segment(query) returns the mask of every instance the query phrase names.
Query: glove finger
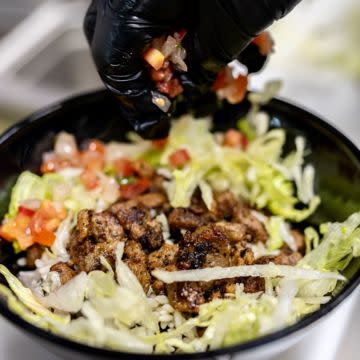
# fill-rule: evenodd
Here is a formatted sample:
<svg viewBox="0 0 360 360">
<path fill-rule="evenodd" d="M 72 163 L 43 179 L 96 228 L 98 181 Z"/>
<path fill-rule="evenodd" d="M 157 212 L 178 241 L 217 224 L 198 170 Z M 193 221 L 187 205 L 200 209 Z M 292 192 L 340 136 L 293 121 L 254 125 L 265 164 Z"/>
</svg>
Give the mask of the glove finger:
<svg viewBox="0 0 360 360">
<path fill-rule="evenodd" d="M 184 21 L 188 22 L 189 18 L 191 18 L 191 13 L 188 12 L 190 0 L 173 0 L 169 1 L 159 0 L 134 0 L 130 1 L 118 0 L 110 0 L 109 5 L 114 11 L 124 16 L 135 16 L 148 22 L 158 24 L 158 26 L 163 26 L 176 28 L 184 26 Z"/>
<path fill-rule="evenodd" d="M 97 3 L 96 5 L 97 0 L 93 0 L 90 5 L 87 11 L 84 19 L 83 28 L 86 38 L 89 44 L 90 46 L 91 44 L 94 33 L 96 24 L 97 12 Z"/>
<path fill-rule="evenodd" d="M 247 67 L 248 71 L 248 73 L 255 73 L 261 70 L 265 65 L 268 60 L 269 56 L 270 55 L 264 55 L 260 53 L 258 46 L 252 43 L 250 43 L 240 54 L 237 58 L 237 60 Z"/>
<path fill-rule="evenodd" d="M 198 37 L 197 44 L 194 48 L 196 57 L 198 61 L 203 62 L 207 61 L 203 66 L 210 70 L 215 65 L 219 65 L 224 66 L 231 61 L 239 56 L 252 39 L 275 21 L 286 15 L 300 0 L 219 0 L 215 1 L 199 0 L 199 22 L 196 30 Z"/>
<path fill-rule="evenodd" d="M 170 124 L 170 113 L 165 113 L 152 103 L 152 93 L 147 93 L 140 96 L 125 97 L 121 96 L 119 98 L 121 104 L 120 106 L 120 110 L 123 116 L 132 126 L 136 132 L 137 132 L 145 138 L 162 138 L 166 136 L 168 132 Z"/>
</svg>

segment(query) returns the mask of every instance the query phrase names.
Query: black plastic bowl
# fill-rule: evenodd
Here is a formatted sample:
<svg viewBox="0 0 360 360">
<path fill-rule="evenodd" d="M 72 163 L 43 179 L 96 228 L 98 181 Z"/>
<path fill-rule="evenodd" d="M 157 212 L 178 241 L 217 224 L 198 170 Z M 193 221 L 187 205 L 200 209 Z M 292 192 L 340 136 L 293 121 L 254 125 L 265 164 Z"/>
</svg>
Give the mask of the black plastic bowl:
<svg viewBox="0 0 360 360">
<path fill-rule="evenodd" d="M 76 136 L 79 141 L 89 138 L 97 138 L 105 141 L 114 140 L 123 140 L 126 132 L 130 130 L 128 124 L 119 118 L 116 101 L 105 90 L 81 96 L 56 104 L 38 112 L 12 127 L 0 137 L 0 190 L 0 218 L 6 212 L 8 201 L 8 189 L 21 171 L 28 169 L 34 171 L 38 170 L 43 152 L 52 148 L 55 135 L 62 130 L 68 131 Z M 360 210 L 360 151 L 340 132 L 313 114 L 280 100 L 274 100 L 264 108 L 270 115 L 272 127 L 284 127 L 288 129 L 289 147 L 296 135 L 305 135 L 311 150 L 308 161 L 314 164 L 317 171 L 316 187 L 322 198 L 322 205 L 309 222 L 316 224 L 324 221 L 343 220 L 351 213 Z M 0 311 L 2 315 L 36 340 L 54 352 L 67 359 L 193 359 L 216 358 L 222 355 L 227 359 L 236 354 L 246 355 L 251 354 L 255 355 L 265 349 L 269 350 L 268 354 L 285 347 L 291 338 L 296 338 L 306 327 L 322 318 L 349 296 L 360 282 L 359 262 L 351 262 L 346 272 L 349 280 L 330 302 L 322 306 L 320 310 L 304 318 L 297 323 L 284 329 L 246 343 L 206 353 L 171 355 L 145 355 L 125 353 L 99 349 L 76 343 L 34 327 L 13 313 L 4 301 L 0 301 Z M 214 113 L 215 128 L 220 130 L 235 126 L 236 122 L 246 111 L 247 105 L 226 106 Z M 16 271 L 15 258 L 9 247 L 3 246 L 0 261 Z"/>
</svg>

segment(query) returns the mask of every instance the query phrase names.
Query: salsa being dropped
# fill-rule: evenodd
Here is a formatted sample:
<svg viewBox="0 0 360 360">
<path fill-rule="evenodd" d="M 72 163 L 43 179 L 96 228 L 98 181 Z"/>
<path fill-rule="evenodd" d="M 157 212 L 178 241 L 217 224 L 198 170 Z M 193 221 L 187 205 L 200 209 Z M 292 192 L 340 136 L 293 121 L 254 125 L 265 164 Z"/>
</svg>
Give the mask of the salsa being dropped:
<svg viewBox="0 0 360 360">
<path fill-rule="evenodd" d="M 158 91 L 173 100 L 184 91 L 183 87 L 178 75 L 179 73 L 188 71 L 186 63 L 186 50 L 182 47 L 181 43 L 186 35 L 187 31 L 183 29 L 171 35 L 165 36 L 155 39 L 149 47 L 144 52 L 143 56 L 144 60 L 149 66 L 150 77 L 154 82 Z M 231 66 L 227 66 L 219 72 L 216 80 L 213 85 L 212 89 L 217 95 L 219 99 L 225 99 L 232 104 L 237 104 L 244 100 L 247 91 L 248 81 L 247 75 L 242 75 L 234 76 Z M 260 56 L 269 56 L 273 49 L 273 41 L 269 32 L 264 32 L 254 38 L 252 42 L 258 50 Z M 169 100 L 165 97 L 160 99 L 154 98 L 154 103 L 161 109 L 166 112 L 170 106 Z"/>
</svg>

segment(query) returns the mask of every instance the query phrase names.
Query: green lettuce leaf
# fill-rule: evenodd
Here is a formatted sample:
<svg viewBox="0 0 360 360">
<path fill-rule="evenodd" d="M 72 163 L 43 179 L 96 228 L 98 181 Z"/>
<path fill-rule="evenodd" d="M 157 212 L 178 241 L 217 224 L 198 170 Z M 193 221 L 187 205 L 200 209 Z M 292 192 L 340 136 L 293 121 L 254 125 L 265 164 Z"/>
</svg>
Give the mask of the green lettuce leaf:
<svg viewBox="0 0 360 360">
<path fill-rule="evenodd" d="M 161 165 L 170 167 L 169 156 L 175 151 L 181 148 L 185 149 L 190 153 L 191 159 L 190 163 L 182 169 L 172 170 L 172 179 L 168 184 L 167 190 L 171 205 L 175 207 L 185 207 L 189 206 L 192 194 L 205 180 L 215 188 L 224 190 L 228 189 L 249 202 L 254 206 L 261 208 L 267 207 L 276 215 L 298 222 L 303 220 L 313 213 L 319 204 L 319 197 L 313 197 L 309 204 L 302 209 L 296 207 L 301 201 L 296 195 L 293 183 L 293 178 L 287 178 L 284 173 L 282 165 L 281 153 L 285 140 L 285 131 L 281 129 L 272 130 L 251 142 L 246 151 L 220 146 L 210 131 L 210 122 L 206 119 L 194 119 L 186 115 L 175 122 L 170 132 L 168 142 L 161 159 Z M 207 191 L 204 200 L 209 204 L 210 195 Z"/>
<path fill-rule="evenodd" d="M 46 198 L 47 192 L 47 188 L 42 179 L 42 178 L 28 171 L 22 172 L 17 180 L 15 185 L 12 190 L 8 213 L 6 216 L 8 218 L 14 218 L 17 214 L 20 203 L 25 200 L 33 199 L 37 199 L 42 200 Z"/>
<path fill-rule="evenodd" d="M 321 230 L 323 237 L 319 245 L 305 256 L 298 264 L 299 267 L 316 269 L 322 271 L 332 271 L 330 272 L 342 271 L 347 267 L 352 259 L 359 256 L 360 227 L 360 212 L 352 214 L 344 223 L 329 223 L 321 225 Z M 337 285 L 337 281 L 332 279 L 323 279 L 310 282 L 302 281 L 299 292 L 302 296 L 321 296 L 332 292 Z"/>
</svg>

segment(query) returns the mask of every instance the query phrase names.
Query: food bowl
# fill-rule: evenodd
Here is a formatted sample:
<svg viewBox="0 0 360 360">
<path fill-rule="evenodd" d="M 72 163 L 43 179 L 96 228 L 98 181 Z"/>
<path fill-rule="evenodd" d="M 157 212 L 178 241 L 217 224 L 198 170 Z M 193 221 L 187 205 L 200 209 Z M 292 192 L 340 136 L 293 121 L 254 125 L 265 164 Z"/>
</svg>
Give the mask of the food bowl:
<svg viewBox="0 0 360 360">
<path fill-rule="evenodd" d="M 52 148 L 55 136 L 59 131 L 64 130 L 75 135 L 79 141 L 89 138 L 97 138 L 104 141 L 115 140 L 124 140 L 126 132 L 130 130 L 128 123 L 119 117 L 117 101 L 105 90 L 76 97 L 41 110 L 6 131 L 0 138 L 0 155 L 2 160 L 0 164 L 0 217 L 4 216 L 9 202 L 9 190 L 20 172 L 26 170 L 37 171 L 40 165 L 42 153 Z M 263 108 L 271 117 L 271 127 L 283 127 L 287 129 L 289 145 L 298 134 L 306 137 L 311 152 L 306 160 L 316 167 L 316 188 L 322 199 L 322 204 L 308 222 L 315 225 L 328 221 L 342 221 L 352 213 L 360 209 L 360 152 L 343 134 L 315 115 L 281 100 L 273 100 Z M 165 355 L 148 355 L 119 352 L 96 348 L 74 342 L 47 332 L 31 325 L 13 313 L 4 301 L 0 300 L 0 313 L 11 322 L 48 349 L 66 359 L 188 359 L 229 359 L 238 354 L 243 359 L 257 359 L 274 356 L 301 339 L 306 333 L 310 326 L 314 326 L 351 294 L 360 282 L 360 260 L 353 260 L 345 271 L 349 281 L 337 289 L 334 298 L 317 311 L 307 316 L 295 324 L 280 330 L 248 342 L 225 348 L 204 353 Z M 248 104 L 245 102 L 239 105 L 225 105 L 213 113 L 215 130 L 222 130 L 235 126 L 237 120 L 248 111 Z M 2 242 L 0 252 L 0 261 L 16 273 L 16 256 L 9 245 Z"/>
</svg>

